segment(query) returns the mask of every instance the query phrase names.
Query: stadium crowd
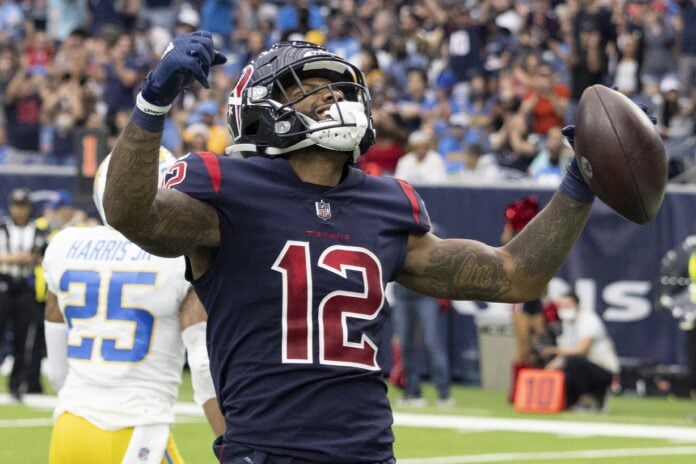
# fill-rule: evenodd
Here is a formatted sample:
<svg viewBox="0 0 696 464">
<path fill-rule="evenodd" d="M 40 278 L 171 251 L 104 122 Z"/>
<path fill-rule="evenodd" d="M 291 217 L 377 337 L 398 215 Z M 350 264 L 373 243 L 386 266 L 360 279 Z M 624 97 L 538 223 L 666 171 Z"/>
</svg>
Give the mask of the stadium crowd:
<svg viewBox="0 0 696 464">
<path fill-rule="evenodd" d="M 373 115 L 378 135 L 377 144 L 359 161 L 362 168 L 373 174 L 393 174 L 397 169 L 408 172 L 427 158 L 427 175 L 416 176 L 414 183 L 461 183 L 507 179 L 529 179 L 547 185 L 558 185 L 569 154 L 559 129 L 571 122 L 583 89 L 596 83 L 611 85 L 647 106 L 655 116 L 671 157 L 670 176 L 675 177 L 694 163 L 694 117 L 696 109 L 696 3 L 690 0 L 494 0 L 472 1 L 432 0 L 346 0 L 316 1 L 208 0 L 190 1 L 172 0 L 4 0 L 0 6 L 0 164 L 80 165 L 81 135 L 97 134 L 107 152 L 127 120 L 146 70 L 157 61 L 174 34 L 200 29 L 212 31 L 217 48 L 226 54 L 228 63 L 214 69 L 209 90 L 197 85 L 177 101 L 166 126 L 164 145 L 177 155 L 200 149 L 221 153 L 231 141 L 226 121 L 228 91 L 248 59 L 279 39 L 304 40 L 320 44 L 363 68 L 373 99 Z"/>
</svg>

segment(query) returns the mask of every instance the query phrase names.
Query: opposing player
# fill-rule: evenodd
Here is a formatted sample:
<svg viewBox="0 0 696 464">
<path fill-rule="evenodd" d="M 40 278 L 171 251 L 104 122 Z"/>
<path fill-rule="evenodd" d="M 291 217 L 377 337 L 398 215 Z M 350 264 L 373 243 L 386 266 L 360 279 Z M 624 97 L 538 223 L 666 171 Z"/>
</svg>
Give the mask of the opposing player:
<svg viewBox="0 0 696 464">
<path fill-rule="evenodd" d="M 60 231 L 49 245 L 44 258 L 45 275 L 50 291 L 46 306 L 46 331 L 50 380 L 58 393 L 58 403 L 54 413 L 55 424 L 51 441 L 49 460 L 51 464 L 140 463 L 183 463 L 170 432 L 174 419 L 173 405 L 176 401 L 186 350 L 191 370 L 195 401 L 202 405 L 214 432 L 219 436 L 224 430 L 224 421 L 218 407 L 210 374 L 205 342 L 206 313 L 184 276 L 184 259 L 167 259 L 153 256 L 139 248 L 114 229 L 106 226 L 71 228 Z M 95 178 L 94 200 L 98 209 L 102 213 L 102 195 L 108 157 Z M 158 163 L 162 172 L 176 160 L 172 154 L 161 148 Z"/>
<path fill-rule="evenodd" d="M 224 62 L 206 31 L 177 37 L 145 81 L 129 123 L 117 141 L 108 174 L 104 205 L 109 223 L 151 253 L 166 256 L 187 255 L 188 274 L 208 313 L 208 334 L 211 369 L 228 427 L 214 447 L 222 463 L 393 463 L 392 415 L 377 357 L 388 315 L 384 302 L 384 285 L 394 280 L 418 292 L 439 298 L 518 302 L 537 298 L 563 261 L 586 223 L 594 196 L 574 167 L 550 202 L 525 229 L 503 247 L 495 248 L 473 240 L 439 238 L 431 233 L 424 204 L 411 186 L 392 178 L 367 176 L 352 165 L 374 140 L 369 97 L 361 70 L 316 45 L 296 41 L 277 44 L 247 65 L 230 96 L 229 121 L 236 144 L 231 149 L 251 155 L 244 159 L 223 158 L 207 153 L 191 153 L 171 167 L 166 183 L 169 189 L 157 189 L 157 154 L 166 112 L 179 92 L 196 80 L 206 87 L 209 67 Z"/>
</svg>

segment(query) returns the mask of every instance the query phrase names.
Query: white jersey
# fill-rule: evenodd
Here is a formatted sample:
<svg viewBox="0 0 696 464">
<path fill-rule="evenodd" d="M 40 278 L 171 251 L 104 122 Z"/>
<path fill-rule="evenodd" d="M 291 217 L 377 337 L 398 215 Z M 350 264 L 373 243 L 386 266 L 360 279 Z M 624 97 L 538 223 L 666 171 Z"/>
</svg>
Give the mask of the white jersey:
<svg viewBox="0 0 696 464">
<path fill-rule="evenodd" d="M 600 318 L 595 312 L 587 310 L 580 310 L 575 321 L 562 321 L 562 333 L 558 344 L 563 348 L 574 348 L 579 344 L 580 340 L 587 339 L 591 339 L 591 343 L 587 356 L 587 360 L 615 374 L 620 373 L 620 363 L 614 347 L 613 342 Z"/>
<path fill-rule="evenodd" d="M 59 393 L 54 418 L 66 411 L 85 418 L 98 427 L 109 430 L 148 424 L 170 424 L 174 422 L 173 406 L 181 379 L 185 351 L 180 332 L 179 308 L 190 286 L 184 277 L 185 263 L 183 258 L 169 259 L 153 256 L 142 250 L 115 230 L 104 226 L 84 228 L 67 228 L 56 235 L 47 248 L 43 262 L 48 289 L 56 295 L 60 309 L 68 326 L 68 376 Z"/>
</svg>

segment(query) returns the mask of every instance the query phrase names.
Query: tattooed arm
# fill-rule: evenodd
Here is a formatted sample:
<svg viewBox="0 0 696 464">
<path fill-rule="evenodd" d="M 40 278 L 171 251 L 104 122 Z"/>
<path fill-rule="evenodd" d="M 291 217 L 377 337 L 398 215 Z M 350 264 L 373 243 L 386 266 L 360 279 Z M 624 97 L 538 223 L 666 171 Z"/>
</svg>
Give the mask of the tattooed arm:
<svg viewBox="0 0 696 464">
<path fill-rule="evenodd" d="M 197 31 L 179 35 L 169 43 L 156 67 L 144 80 L 128 125 L 121 134 L 114 148 L 109 166 L 103 202 L 105 215 L 109 224 L 145 250 L 160 256 L 179 256 L 184 254 L 190 257 L 195 277 L 204 271 L 219 241 L 218 220 L 214 207 L 172 190 L 157 189 L 158 172 L 158 155 L 167 112 L 178 95 L 197 81 L 206 88 L 210 87 L 207 78 L 210 67 L 224 63 L 226 58 L 214 49 L 212 34 L 206 31 Z"/>
<path fill-rule="evenodd" d="M 511 302 L 527 301 L 538 297 L 548 282 L 561 266 L 587 221 L 592 206 L 574 201 L 563 194 L 557 193 L 550 202 L 512 241 L 500 248 L 492 247 L 477 241 L 460 239 L 440 239 L 432 234 L 412 235 L 409 239 L 407 254 L 398 282 L 418 292 L 435 297 L 454 299 Z"/>
<path fill-rule="evenodd" d="M 162 256 L 174 256 L 187 255 L 195 257 L 201 253 L 207 254 L 219 245 L 218 217 L 213 207 L 178 191 L 157 188 L 159 147 L 162 133 L 147 131 L 130 122 L 121 134 L 113 150 L 108 172 L 104 196 L 104 209 L 109 224 L 139 246 L 151 253 Z"/>
</svg>

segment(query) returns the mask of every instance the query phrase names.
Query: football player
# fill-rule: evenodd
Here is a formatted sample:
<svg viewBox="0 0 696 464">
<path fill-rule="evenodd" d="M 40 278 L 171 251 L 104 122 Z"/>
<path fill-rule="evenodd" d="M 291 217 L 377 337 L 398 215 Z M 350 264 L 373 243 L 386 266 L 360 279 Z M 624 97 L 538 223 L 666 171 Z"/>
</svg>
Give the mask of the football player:
<svg viewBox="0 0 696 464">
<path fill-rule="evenodd" d="M 49 454 L 50 464 L 178 463 L 183 462 L 170 433 L 186 350 L 191 371 L 195 402 L 202 405 L 214 432 L 218 435 L 224 431 L 224 422 L 218 406 L 211 378 L 205 342 L 206 316 L 200 301 L 184 277 L 185 266 L 183 258 L 174 259 L 160 258 L 145 252 L 108 225 L 103 215 L 102 196 L 109 158 L 106 158 L 95 177 L 94 199 L 105 225 L 93 227 L 69 227 L 58 233 L 48 246 L 43 263 L 49 290 L 45 318 L 50 382 L 58 392 L 58 402 L 54 414 L 55 420 Z M 164 172 L 176 159 L 162 147 L 159 151 L 159 170 Z"/>
<path fill-rule="evenodd" d="M 432 233 L 425 206 L 412 186 L 393 178 L 367 176 L 352 164 L 374 141 L 369 95 L 360 69 L 315 44 L 282 41 L 259 55 L 245 67 L 229 98 L 229 123 L 235 142 L 230 151 L 243 153 L 246 158 L 220 157 L 210 153 L 192 153 L 177 162 L 167 174 L 166 189 L 157 189 L 157 152 L 167 111 L 179 93 L 196 81 L 207 87 L 209 67 L 225 62 L 206 31 L 177 36 L 143 84 L 132 117 L 116 143 L 108 173 L 104 204 L 108 222 L 150 253 L 165 256 L 187 255 L 188 274 L 208 313 L 208 337 L 211 370 L 227 424 L 226 433 L 213 445 L 222 463 L 393 463 L 392 415 L 376 351 L 384 344 L 387 309 L 384 296 L 385 284 L 394 280 L 413 290 L 438 298 L 517 302 L 537 298 L 565 258 L 586 223 L 594 196 L 574 166 L 551 202 L 510 242 L 499 248 L 466 239 L 441 239 Z"/>
</svg>

